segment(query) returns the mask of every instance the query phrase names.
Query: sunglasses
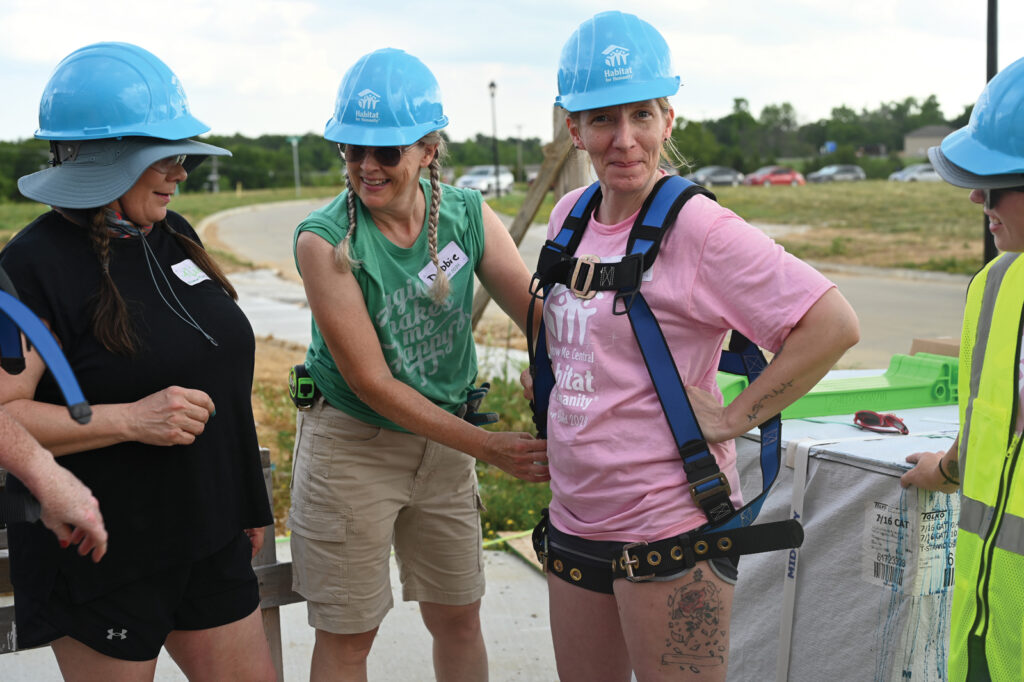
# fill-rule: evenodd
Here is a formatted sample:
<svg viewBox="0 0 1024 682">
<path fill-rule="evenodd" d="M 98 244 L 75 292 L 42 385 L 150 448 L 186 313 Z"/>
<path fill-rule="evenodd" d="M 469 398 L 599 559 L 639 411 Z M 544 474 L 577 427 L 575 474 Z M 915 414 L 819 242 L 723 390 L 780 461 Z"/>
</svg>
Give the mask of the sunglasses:
<svg viewBox="0 0 1024 682">
<path fill-rule="evenodd" d="M 159 160 L 151 164 L 149 167 L 158 172 L 166 174 L 179 165 L 183 165 L 187 158 L 187 154 L 179 154 L 177 155 L 168 157 Z"/>
<path fill-rule="evenodd" d="M 890 432 L 907 435 L 909 430 L 901 419 L 895 415 L 891 414 L 882 414 L 868 410 L 863 410 L 855 413 L 854 419 L 854 423 L 862 429 L 885 433 Z"/>
<path fill-rule="evenodd" d="M 1013 192 L 1024 193 L 1024 186 L 1019 186 L 1015 187 L 994 189 L 984 189 L 985 202 L 984 205 L 986 209 L 991 209 L 999 202 L 1004 192 Z"/>
<path fill-rule="evenodd" d="M 354 145 L 345 145 L 341 151 L 346 162 L 353 163 L 361 163 L 369 153 L 381 166 L 388 167 L 393 167 L 398 165 L 406 151 L 413 145 L 402 147 L 393 146 L 391 147 L 373 147 Z"/>
</svg>

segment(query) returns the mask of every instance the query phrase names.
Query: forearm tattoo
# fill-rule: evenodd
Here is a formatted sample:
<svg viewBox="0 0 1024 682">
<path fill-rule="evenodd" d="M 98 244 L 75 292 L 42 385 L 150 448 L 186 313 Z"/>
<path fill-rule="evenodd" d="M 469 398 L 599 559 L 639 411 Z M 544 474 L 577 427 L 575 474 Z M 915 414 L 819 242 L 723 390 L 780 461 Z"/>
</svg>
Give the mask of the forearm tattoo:
<svg viewBox="0 0 1024 682">
<path fill-rule="evenodd" d="M 669 636 L 665 641 L 669 653 L 663 654 L 661 660 L 662 666 L 678 666 L 680 670 L 688 670 L 699 674 L 704 668 L 724 665 L 727 652 L 728 641 L 726 630 L 719 627 L 722 607 L 719 585 L 703 580 L 702 568 L 695 568 L 692 573 L 693 580 L 675 590 L 667 599 Z"/>
<path fill-rule="evenodd" d="M 789 389 L 793 387 L 793 381 L 781 383 L 777 388 L 764 395 L 753 404 L 751 413 L 747 417 L 749 423 L 759 423 L 758 416 L 764 406 L 765 402 L 771 399 L 784 394 Z"/>
</svg>

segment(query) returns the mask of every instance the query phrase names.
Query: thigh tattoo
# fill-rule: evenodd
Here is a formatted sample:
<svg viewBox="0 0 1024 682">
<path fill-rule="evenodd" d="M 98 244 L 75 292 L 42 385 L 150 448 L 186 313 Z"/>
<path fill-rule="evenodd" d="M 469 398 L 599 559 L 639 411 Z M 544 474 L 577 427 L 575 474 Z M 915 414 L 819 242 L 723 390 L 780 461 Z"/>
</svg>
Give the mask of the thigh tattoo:
<svg viewBox="0 0 1024 682">
<path fill-rule="evenodd" d="M 716 584 L 705 580 L 701 568 L 695 568 L 690 575 L 692 581 L 680 586 L 669 595 L 667 600 L 669 636 L 666 640 L 666 647 L 671 652 L 662 655 L 661 664 L 665 666 L 677 666 L 699 673 L 703 667 L 723 665 L 727 651 L 727 630 L 720 628 L 721 602 L 721 588 Z"/>
</svg>

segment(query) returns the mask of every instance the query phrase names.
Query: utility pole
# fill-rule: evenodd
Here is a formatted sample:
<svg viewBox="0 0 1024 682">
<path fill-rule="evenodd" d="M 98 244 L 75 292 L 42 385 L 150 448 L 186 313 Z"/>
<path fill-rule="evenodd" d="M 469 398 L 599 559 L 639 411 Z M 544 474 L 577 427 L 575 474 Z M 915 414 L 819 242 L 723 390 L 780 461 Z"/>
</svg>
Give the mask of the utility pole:
<svg viewBox="0 0 1024 682">
<path fill-rule="evenodd" d="M 495 99 L 496 83 L 492 80 L 489 85 L 489 89 L 491 98 L 492 120 L 492 140 L 495 181 L 495 196 L 499 198 L 501 194 L 500 181 L 500 175 L 498 149 L 497 131 L 496 126 L 496 112 Z"/>
<path fill-rule="evenodd" d="M 295 189 L 297 198 L 301 196 L 300 172 L 299 167 L 298 144 L 300 138 L 297 136 L 291 136 L 288 139 L 292 146 Z"/>
<path fill-rule="evenodd" d="M 997 27 L 998 21 L 997 0 L 988 0 L 987 35 L 986 83 L 990 81 L 996 74 L 998 70 L 997 59 Z M 995 258 L 998 254 L 994 241 L 994 238 L 989 229 L 989 220 L 987 215 L 983 215 L 983 241 L 984 245 L 983 258 L 983 263 L 987 263 Z"/>
<path fill-rule="evenodd" d="M 519 174 L 519 181 L 526 181 L 526 175 L 522 159 L 522 125 L 517 123 L 517 167 Z"/>
</svg>

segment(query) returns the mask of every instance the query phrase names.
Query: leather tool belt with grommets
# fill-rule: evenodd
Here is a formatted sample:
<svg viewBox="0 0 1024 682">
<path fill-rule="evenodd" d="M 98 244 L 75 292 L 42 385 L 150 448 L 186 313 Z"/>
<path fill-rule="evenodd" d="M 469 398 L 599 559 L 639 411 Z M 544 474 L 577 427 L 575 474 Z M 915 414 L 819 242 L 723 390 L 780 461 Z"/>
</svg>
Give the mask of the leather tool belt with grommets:
<svg viewBox="0 0 1024 682">
<path fill-rule="evenodd" d="M 564 552 L 548 543 L 548 516 L 545 508 L 541 521 L 533 531 L 533 545 L 543 569 L 567 581 L 593 591 L 611 594 L 613 581 L 622 577 L 632 582 L 642 582 L 663 575 L 669 575 L 691 568 L 699 561 L 799 547 L 803 540 L 803 529 L 795 519 L 768 523 L 709 533 L 697 530 L 675 537 L 649 543 L 644 542 L 624 543 L 620 551 L 609 557 L 581 557 L 572 552 Z"/>
</svg>

